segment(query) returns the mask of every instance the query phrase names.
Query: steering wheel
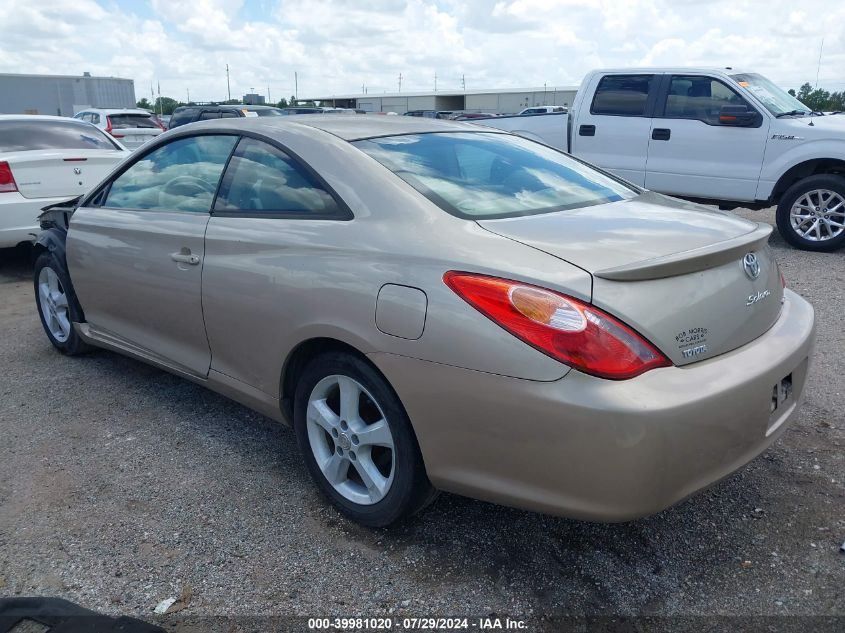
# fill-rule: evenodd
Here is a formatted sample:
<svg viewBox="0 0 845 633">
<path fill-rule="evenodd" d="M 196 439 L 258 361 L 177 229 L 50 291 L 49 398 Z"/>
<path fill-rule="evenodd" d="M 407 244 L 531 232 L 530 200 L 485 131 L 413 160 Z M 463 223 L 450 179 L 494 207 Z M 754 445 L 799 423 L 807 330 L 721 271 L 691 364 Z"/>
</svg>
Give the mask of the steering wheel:
<svg viewBox="0 0 845 633">
<path fill-rule="evenodd" d="M 194 196 L 199 194 L 208 193 L 213 195 L 214 189 L 211 184 L 197 177 L 186 175 L 182 175 L 173 178 L 164 184 L 162 188 L 163 193 L 170 195 L 181 196 Z"/>
</svg>

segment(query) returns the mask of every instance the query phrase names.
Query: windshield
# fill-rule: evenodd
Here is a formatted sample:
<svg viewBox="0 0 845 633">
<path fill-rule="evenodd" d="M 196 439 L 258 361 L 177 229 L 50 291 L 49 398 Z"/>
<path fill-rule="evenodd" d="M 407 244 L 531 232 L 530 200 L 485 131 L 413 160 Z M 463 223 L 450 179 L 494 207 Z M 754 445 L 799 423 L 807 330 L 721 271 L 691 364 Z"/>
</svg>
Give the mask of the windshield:
<svg viewBox="0 0 845 633">
<path fill-rule="evenodd" d="M 732 74 L 734 80 L 758 99 L 773 115 L 777 115 L 795 111 L 808 114 L 811 112 L 807 106 L 763 76 L 755 73 Z"/>
<path fill-rule="evenodd" d="M 476 220 L 537 214 L 582 207 L 628 199 L 637 195 L 636 191 L 618 181 L 547 146 L 519 137 L 506 134 L 469 132 L 465 133 L 434 133 L 378 138 L 358 141 L 353 144 L 374 158 L 446 211 L 459 217 Z"/>
</svg>

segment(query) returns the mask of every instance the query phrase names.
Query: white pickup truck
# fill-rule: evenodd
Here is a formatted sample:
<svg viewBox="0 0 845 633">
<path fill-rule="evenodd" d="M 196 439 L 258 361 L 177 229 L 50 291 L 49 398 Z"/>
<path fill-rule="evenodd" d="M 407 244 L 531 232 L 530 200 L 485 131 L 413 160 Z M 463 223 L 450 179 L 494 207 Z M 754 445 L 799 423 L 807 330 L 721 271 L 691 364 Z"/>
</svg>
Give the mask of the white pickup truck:
<svg viewBox="0 0 845 633">
<path fill-rule="evenodd" d="M 845 245 L 845 114 L 824 115 L 815 113 L 760 74 L 723 69 L 660 68 L 593 71 L 586 76 L 567 114 L 499 117 L 472 121 L 528 137 L 568 152 L 644 188 L 684 198 L 719 204 L 721 208 L 777 206 L 777 225 L 785 240 L 805 250 L 832 251 Z"/>
</svg>

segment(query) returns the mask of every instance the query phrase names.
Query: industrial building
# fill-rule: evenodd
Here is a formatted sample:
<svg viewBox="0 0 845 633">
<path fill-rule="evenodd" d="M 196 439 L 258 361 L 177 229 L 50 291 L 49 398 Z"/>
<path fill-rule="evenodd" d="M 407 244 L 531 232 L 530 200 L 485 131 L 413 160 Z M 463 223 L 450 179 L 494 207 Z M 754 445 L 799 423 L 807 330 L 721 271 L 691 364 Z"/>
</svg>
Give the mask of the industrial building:
<svg viewBox="0 0 845 633">
<path fill-rule="evenodd" d="M 265 99 L 264 95 L 259 94 L 255 93 L 248 93 L 243 95 L 242 103 L 246 105 L 265 105 Z"/>
<path fill-rule="evenodd" d="M 481 112 L 500 114 L 517 113 L 527 107 L 547 105 L 571 106 L 578 87 L 567 86 L 514 89 L 500 89 L 423 92 L 403 92 L 379 94 L 355 94 L 324 96 L 316 97 L 310 100 L 328 106 L 354 108 L 371 112 L 395 112 L 401 114 L 409 111 L 420 110 Z"/>
<path fill-rule="evenodd" d="M 134 80 L 112 77 L 95 77 L 86 72 L 80 76 L 56 75 L 0 74 L 0 114 L 33 114 L 71 116 L 86 108 L 136 108 Z"/>
</svg>

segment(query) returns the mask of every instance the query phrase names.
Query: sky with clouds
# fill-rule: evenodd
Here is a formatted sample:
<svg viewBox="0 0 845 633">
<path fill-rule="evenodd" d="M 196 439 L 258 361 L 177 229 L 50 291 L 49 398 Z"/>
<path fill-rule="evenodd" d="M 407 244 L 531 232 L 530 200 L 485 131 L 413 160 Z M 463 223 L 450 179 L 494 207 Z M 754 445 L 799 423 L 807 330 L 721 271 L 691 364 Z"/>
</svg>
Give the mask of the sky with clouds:
<svg viewBox="0 0 845 633">
<path fill-rule="evenodd" d="M 161 94 L 181 99 L 218 100 L 227 98 L 225 64 L 230 66 L 232 96 L 239 96 L 252 89 L 276 99 L 293 94 L 296 71 L 300 97 L 361 92 L 363 85 L 369 93 L 395 92 L 402 73 L 402 91 L 433 90 L 436 73 L 438 92 L 459 88 L 464 77 L 467 89 L 577 85 L 588 69 L 611 66 L 682 65 L 730 66 L 759 71 L 787 88 L 815 82 L 820 48 L 824 39 L 819 85 L 832 90 L 845 90 L 845 3 L 828 0 L 770 0 L 763 2 L 691 0 L 188 0 L 3 0 L 3 17 L 0 21 L 0 72 L 110 75 L 135 79 L 136 97 L 149 96 L 151 84 L 161 86 Z"/>
</svg>

